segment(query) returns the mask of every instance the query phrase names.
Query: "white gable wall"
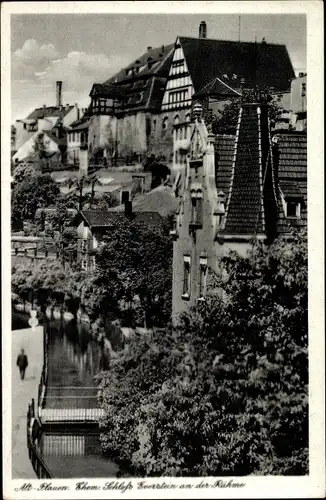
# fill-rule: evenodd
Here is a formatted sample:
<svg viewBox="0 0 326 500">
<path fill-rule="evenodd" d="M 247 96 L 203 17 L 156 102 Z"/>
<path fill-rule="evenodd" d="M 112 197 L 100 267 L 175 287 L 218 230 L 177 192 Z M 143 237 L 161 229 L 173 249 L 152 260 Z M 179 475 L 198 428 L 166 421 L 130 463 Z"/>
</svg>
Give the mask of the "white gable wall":
<svg viewBox="0 0 326 500">
<path fill-rule="evenodd" d="M 35 140 L 39 134 L 43 133 L 42 131 L 38 131 L 28 140 L 20 147 L 13 157 L 13 162 L 25 160 L 24 159 L 31 155 L 35 152 L 34 148 Z M 55 153 L 59 151 L 58 146 L 54 141 L 47 136 L 45 136 L 46 151 L 50 152 Z"/>
<path fill-rule="evenodd" d="M 179 47 L 180 42 L 179 37 L 176 42 L 177 47 L 174 52 L 167 83 L 162 103 L 162 110 L 171 110 L 191 107 L 191 100 L 194 93 L 194 89 L 191 77 L 189 73 L 182 46 Z"/>
</svg>

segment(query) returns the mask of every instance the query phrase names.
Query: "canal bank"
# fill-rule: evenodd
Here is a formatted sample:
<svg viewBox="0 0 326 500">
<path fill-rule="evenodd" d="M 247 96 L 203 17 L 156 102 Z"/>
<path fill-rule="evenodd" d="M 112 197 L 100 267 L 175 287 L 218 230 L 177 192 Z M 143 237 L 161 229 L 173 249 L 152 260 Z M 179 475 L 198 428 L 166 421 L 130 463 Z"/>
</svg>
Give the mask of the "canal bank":
<svg viewBox="0 0 326 500">
<path fill-rule="evenodd" d="M 45 324 L 48 349 L 48 388 L 45 400 L 45 408 L 87 408 L 97 406 L 97 387 L 94 377 L 101 370 L 103 347 L 99 346 L 86 327 L 75 322 L 51 321 Z M 100 443 L 100 433 L 98 427 L 77 424 L 73 425 L 63 423 L 59 425 L 45 425 L 35 444 L 40 457 L 54 478 L 111 477 L 116 477 L 119 467 L 112 461 L 102 455 Z M 13 421 L 13 478 L 36 478 L 28 456 L 26 437 L 26 417 L 28 405 L 33 397 L 37 403 L 37 392 L 43 364 L 43 329 L 40 327 L 40 343 L 35 336 L 30 336 L 30 329 L 18 330 L 13 345 L 13 376 L 16 380 L 13 384 L 13 407 L 15 414 Z M 26 385 L 19 378 L 19 372 L 14 370 L 16 363 L 16 357 L 20 349 L 24 347 L 29 358 L 29 366 L 26 373 Z M 29 318 L 26 314 L 14 315 L 14 325 L 21 324 Z M 26 389 L 23 397 L 18 398 L 24 388 Z M 35 362 L 39 363 L 37 370 L 35 366 Z"/>
<path fill-rule="evenodd" d="M 43 327 L 39 326 L 34 329 L 30 328 L 23 328 L 12 331 L 12 354 L 11 358 L 12 366 L 11 380 L 12 388 L 12 448 L 11 452 L 12 466 L 12 479 L 35 479 L 36 477 L 29 458 L 28 453 L 26 437 L 26 419 L 28 406 L 32 398 L 37 402 L 38 389 L 43 363 Z M 16 365 L 17 356 L 23 347 L 28 357 L 28 365 L 24 380 L 21 380 L 18 368 Z M 19 318 L 21 321 L 20 326 L 23 326 L 23 319 Z"/>
</svg>

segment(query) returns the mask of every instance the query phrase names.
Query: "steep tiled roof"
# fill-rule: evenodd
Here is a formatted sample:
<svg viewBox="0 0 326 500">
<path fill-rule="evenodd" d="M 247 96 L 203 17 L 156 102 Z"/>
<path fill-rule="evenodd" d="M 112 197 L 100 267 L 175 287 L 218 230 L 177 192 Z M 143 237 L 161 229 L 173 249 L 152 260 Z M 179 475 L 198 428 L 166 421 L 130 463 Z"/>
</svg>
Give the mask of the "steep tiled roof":
<svg viewBox="0 0 326 500">
<path fill-rule="evenodd" d="M 124 112 L 130 109 L 134 110 L 142 108 L 154 110 L 159 110 L 165 89 L 165 85 L 169 72 L 170 64 L 172 59 L 174 44 L 152 49 L 149 50 L 135 61 L 130 64 L 114 76 L 103 83 L 106 85 L 115 85 L 125 93 L 125 97 L 122 99 L 120 107 L 116 108 L 118 112 Z"/>
<path fill-rule="evenodd" d="M 174 47 L 174 43 L 166 46 L 153 48 L 149 50 L 137 59 L 121 70 L 115 75 L 104 82 L 106 84 L 111 84 L 134 81 L 134 76 L 131 74 L 126 73 L 133 68 L 139 67 L 139 72 L 134 74 L 140 77 L 154 75 L 159 75 L 168 76 L 172 54 L 172 50 Z M 148 67 L 148 62 L 154 63 L 149 69 Z"/>
<path fill-rule="evenodd" d="M 233 83 L 233 80 L 230 81 L 224 76 L 221 75 L 216 77 L 199 91 L 194 94 L 193 98 L 196 98 L 200 96 L 208 95 L 220 97 L 238 97 L 241 95 L 240 91 L 232 87 Z"/>
<path fill-rule="evenodd" d="M 115 85 L 106 83 L 104 84 L 98 83 L 94 83 L 90 93 L 90 95 L 96 95 L 106 97 L 117 98 L 122 97 L 124 96 L 124 92 L 122 88 Z"/>
<path fill-rule="evenodd" d="M 27 119 L 39 119 L 49 117 L 58 117 L 62 118 L 68 114 L 74 107 L 75 106 L 63 106 L 62 108 L 58 108 L 58 107 L 53 106 L 51 107 L 47 107 L 37 108 L 32 112 L 28 115 Z"/>
<path fill-rule="evenodd" d="M 101 210 L 84 210 L 77 215 L 77 217 L 81 216 L 85 221 L 90 228 L 106 228 L 110 227 L 116 223 L 127 219 L 124 213 L 112 210 L 103 211 Z M 162 217 L 156 212 L 142 212 L 134 211 L 133 213 L 132 220 L 137 223 L 155 226 L 158 224 L 162 224 Z"/>
<path fill-rule="evenodd" d="M 236 234 L 254 234 L 262 232 L 262 198 L 261 177 L 262 173 L 260 170 L 259 151 L 260 141 L 258 123 L 257 106 L 243 106 L 239 132 L 233 176 L 233 182 L 231 179 L 231 186 L 227 203 L 227 208 L 225 228 L 224 232 L 231 235 Z"/>
<path fill-rule="evenodd" d="M 282 233 L 288 232 L 291 227 L 299 227 L 306 226 L 307 222 L 307 137 L 305 133 L 295 132 L 275 134 L 273 138 L 273 151 L 275 175 L 277 179 L 279 188 L 278 195 L 278 232 Z M 290 201 L 301 201 L 301 217 L 298 219 L 287 219 L 284 212 L 281 198 L 281 194 Z"/>
<path fill-rule="evenodd" d="M 200 91 L 217 77 L 221 77 L 234 89 L 240 88 L 240 79 L 244 77 L 246 86 L 253 87 L 257 85 L 272 87 L 279 91 L 290 90 L 291 79 L 295 77 L 294 71 L 285 45 L 280 45 L 265 43 L 257 43 L 180 37 L 188 68 L 192 78 L 196 92 Z"/>
<path fill-rule="evenodd" d="M 227 197 L 229 191 L 231 179 L 232 169 L 232 165 L 234 152 L 235 140 L 235 136 L 229 135 L 217 135 L 215 141 L 215 165 L 216 183 L 217 191 L 223 191 Z"/>
</svg>

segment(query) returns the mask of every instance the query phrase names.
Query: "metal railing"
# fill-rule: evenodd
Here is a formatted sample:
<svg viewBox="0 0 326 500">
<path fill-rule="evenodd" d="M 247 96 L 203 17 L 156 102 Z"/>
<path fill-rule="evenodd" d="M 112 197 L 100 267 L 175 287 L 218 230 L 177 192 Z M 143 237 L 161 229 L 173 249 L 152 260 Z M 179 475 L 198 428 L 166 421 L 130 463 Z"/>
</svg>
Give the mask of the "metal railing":
<svg viewBox="0 0 326 500">
<path fill-rule="evenodd" d="M 43 460 L 36 444 L 37 440 L 40 435 L 41 430 L 41 426 L 35 413 L 35 403 L 33 398 L 28 407 L 27 416 L 27 443 L 29 458 L 32 464 L 33 469 L 39 479 L 47 478 L 53 478 L 53 476 Z"/>
</svg>

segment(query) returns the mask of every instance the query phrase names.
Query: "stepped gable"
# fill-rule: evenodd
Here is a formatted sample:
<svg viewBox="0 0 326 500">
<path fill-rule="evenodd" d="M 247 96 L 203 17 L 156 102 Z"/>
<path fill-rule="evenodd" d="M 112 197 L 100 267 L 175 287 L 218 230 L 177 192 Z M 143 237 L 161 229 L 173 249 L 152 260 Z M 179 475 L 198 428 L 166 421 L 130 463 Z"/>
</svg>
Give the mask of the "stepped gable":
<svg viewBox="0 0 326 500">
<path fill-rule="evenodd" d="M 187 64 L 196 92 L 200 92 L 207 86 L 216 84 L 219 88 L 215 88 L 215 92 L 229 93 L 225 84 L 235 89 L 239 89 L 241 84 L 241 78 L 245 78 L 247 88 L 258 85 L 272 87 L 279 91 L 290 91 L 291 81 L 295 75 L 289 55 L 285 45 L 270 44 L 265 42 L 259 43 L 218 40 L 186 37 L 179 37 L 184 52 Z M 220 81 L 215 80 L 219 77 Z"/>
<path fill-rule="evenodd" d="M 231 182 L 226 211 L 226 219 L 224 233 L 232 235 L 235 234 L 241 234 L 245 235 L 261 233 L 263 230 L 262 195 L 262 171 L 260 157 L 260 153 L 261 143 L 259 129 L 259 116 L 257 112 L 258 104 L 248 104 L 241 107 L 238 135 L 238 140 L 235 147 L 235 160 L 233 164 Z"/>
<path fill-rule="evenodd" d="M 228 195 L 230 186 L 232 170 L 234 150 L 235 144 L 235 136 L 218 134 L 215 139 L 215 172 L 216 184 L 217 192 L 223 191 L 226 196 Z"/>
<path fill-rule="evenodd" d="M 275 175 L 278 185 L 278 233 L 287 233 L 293 227 L 299 228 L 307 226 L 307 137 L 305 132 L 284 132 L 282 133 L 276 133 L 273 137 L 273 151 Z M 285 215 L 282 201 L 282 197 L 286 200 L 292 201 L 297 201 L 301 203 L 301 216 L 297 219 L 287 219 Z"/>
</svg>

